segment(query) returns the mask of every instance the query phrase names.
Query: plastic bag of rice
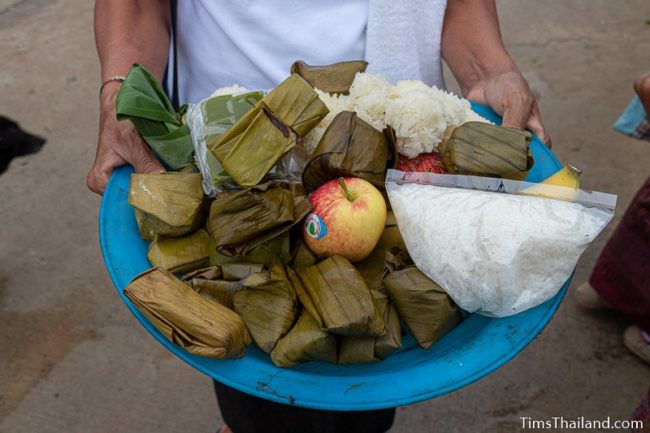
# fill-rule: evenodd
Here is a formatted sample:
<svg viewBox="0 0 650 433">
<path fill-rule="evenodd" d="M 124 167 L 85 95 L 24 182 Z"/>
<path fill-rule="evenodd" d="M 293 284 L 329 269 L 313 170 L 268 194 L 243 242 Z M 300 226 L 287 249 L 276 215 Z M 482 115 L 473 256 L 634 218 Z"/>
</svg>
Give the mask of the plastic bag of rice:
<svg viewBox="0 0 650 433">
<path fill-rule="evenodd" d="M 444 288 L 457 304 L 466 311 L 494 317 L 510 316 L 541 304 L 556 295 L 572 273 L 579 258 L 587 247 L 604 228 L 613 216 L 616 197 L 608 194 L 575 190 L 575 200 L 569 201 L 526 195 L 522 191 L 532 184 L 492 178 L 424 173 L 405 173 L 389 169 L 386 184 L 387 193 L 400 230 L 410 255 L 419 269 Z"/>
</svg>

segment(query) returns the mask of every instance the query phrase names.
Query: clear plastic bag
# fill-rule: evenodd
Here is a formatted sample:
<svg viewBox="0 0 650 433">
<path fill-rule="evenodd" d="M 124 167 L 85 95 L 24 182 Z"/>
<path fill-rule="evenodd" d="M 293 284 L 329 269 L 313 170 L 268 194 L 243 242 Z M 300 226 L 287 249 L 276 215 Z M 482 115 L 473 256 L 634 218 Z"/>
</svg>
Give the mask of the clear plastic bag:
<svg viewBox="0 0 650 433">
<path fill-rule="evenodd" d="M 252 91 L 247 90 L 230 95 L 224 94 L 209 97 L 196 104 L 189 106 L 185 116 L 185 121 L 190 128 L 196 164 L 203 177 L 203 188 L 206 195 L 213 196 L 219 192 L 235 189 L 239 187 L 223 168 L 219 162 L 208 149 L 207 145 L 211 137 L 222 134 L 268 93 L 262 90 Z M 282 157 L 278 162 L 267 174 L 264 180 L 276 180 L 280 179 L 299 182 L 306 162 L 302 149 L 296 146 Z"/>
<path fill-rule="evenodd" d="M 572 273 L 582 253 L 613 217 L 617 197 L 609 194 L 555 186 L 549 186 L 494 178 L 426 173 L 406 173 L 389 169 L 386 180 L 387 193 L 401 233 L 411 256 L 419 269 L 443 287 L 460 307 L 469 312 L 495 317 L 509 316 L 539 305 L 555 296 Z"/>
</svg>

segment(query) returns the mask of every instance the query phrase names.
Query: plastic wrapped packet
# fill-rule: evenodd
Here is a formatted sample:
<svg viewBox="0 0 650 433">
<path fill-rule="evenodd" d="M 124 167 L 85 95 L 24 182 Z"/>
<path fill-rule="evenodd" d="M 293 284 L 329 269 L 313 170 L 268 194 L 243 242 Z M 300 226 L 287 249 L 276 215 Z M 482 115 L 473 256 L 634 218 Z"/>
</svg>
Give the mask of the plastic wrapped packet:
<svg viewBox="0 0 650 433">
<path fill-rule="evenodd" d="M 555 296 L 572 273 L 582 253 L 613 217 L 616 199 L 613 195 L 555 186 L 535 189 L 535 196 L 525 190 L 535 184 L 494 178 L 424 173 L 406 173 L 389 169 L 386 180 L 387 193 L 400 230 L 410 255 L 419 269 L 445 289 L 455 302 L 466 311 L 494 317 L 510 316 L 541 304 Z"/>
</svg>

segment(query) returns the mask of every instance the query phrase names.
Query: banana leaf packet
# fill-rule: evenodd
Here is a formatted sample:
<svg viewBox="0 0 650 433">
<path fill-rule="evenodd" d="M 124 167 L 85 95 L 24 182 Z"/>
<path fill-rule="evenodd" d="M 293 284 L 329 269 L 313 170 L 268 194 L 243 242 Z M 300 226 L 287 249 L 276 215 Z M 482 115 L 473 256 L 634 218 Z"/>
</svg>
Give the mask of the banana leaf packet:
<svg viewBox="0 0 650 433">
<path fill-rule="evenodd" d="M 459 309 L 443 289 L 414 266 L 409 266 L 403 269 L 392 272 L 384 278 L 383 283 L 386 288 L 391 301 L 410 332 L 422 348 L 426 349 L 457 325 L 461 317 Z"/>
<path fill-rule="evenodd" d="M 383 288 L 379 290 L 371 290 L 371 293 L 384 322 L 386 329 L 385 335 L 377 337 L 340 337 L 339 341 L 337 362 L 340 364 L 352 364 L 376 362 L 386 358 L 390 354 L 402 346 L 401 324 L 399 316 L 395 308 L 391 303 Z"/>
<path fill-rule="evenodd" d="M 311 361 L 323 361 L 333 363 L 337 362 L 337 340 L 335 336 L 322 330 L 319 324 L 307 310 L 303 309 L 296 323 L 286 335 L 278 341 L 271 353 L 271 360 L 277 367 L 284 368 L 291 367 L 300 363 Z"/>
<path fill-rule="evenodd" d="M 341 62 L 329 65 L 317 66 L 310 65 L 300 60 L 293 63 L 291 69 L 291 73 L 295 73 L 299 75 L 308 83 L 313 87 L 325 92 L 333 94 L 348 94 L 351 86 L 356 74 L 366 70 L 368 63 L 364 61 L 349 61 Z"/>
<path fill-rule="evenodd" d="M 222 265 L 199 269 L 193 272 L 188 273 L 183 276 L 183 281 L 187 282 L 197 293 L 204 297 L 220 304 L 234 311 L 234 294 L 243 287 L 242 280 L 254 273 L 262 272 L 264 268 L 263 265 L 248 263 L 229 263 Z"/>
<path fill-rule="evenodd" d="M 294 324 L 299 311 L 299 303 L 295 292 L 288 278 L 284 265 L 278 261 L 267 271 L 256 273 L 245 278 L 242 282 L 243 288 L 234 294 L 234 309 L 242 318 L 258 347 L 266 353 L 270 354 L 279 340 L 287 334 Z"/>
<path fill-rule="evenodd" d="M 459 174 L 498 177 L 519 180 L 523 180 L 533 165 L 533 161 L 529 146 L 532 136 L 530 132 L 514 128 L 503 127 L 482 122 L 467 122 L 453 130 L 449 139 L 442 150 L 444 164 L 449 172 Z"/>
<path fill-rule="evenodd" d="M 214 242 L 205 230 L 200 229 L 195 232 L 187 236 L 174 238 L 166 238 L 156 237 L 149 245 L 147 257 L 154 267 L 159 267 L 174 273 L 183 273 L 193 271 L 200 268 L 206 267 L 210 261 L 210 257 L 217 253 Z"/>
<path fill-rule="evenodd" d="M 223 134 L 208 143 L 208 148 L 228 174 L 241 186 L 252 186 L 258 184 L 283 155 L 296 146 L 299 140 L 318 124 L 329 113 L 328 109 L 308 83 L 297 74 L 293 74 L 267 95 Z"/>
<path fill-rule="evenodd" d="M 173 274 L 160 268 L 152 268 L 134 279 L 124 290 L 124 294 L 149 321 L 171 342 L 193 354 L 215 358 L 234 358 L 243 356 L 246 347 L 251 341 L 251 337 L 242 319 L 233 311 L 196 293 L 190 286 L 176 278 Z"/>
<path fill-rule="evenodd" d="M 203 203 L 204 199 L 201 174 L 189 173 L 165 172 L 167 173 L 148 174 L 136 173 L 131 174 L 128 200 L 130 205 L 135 208 L 135 214 L 140 234 L 144 240 L 152 240 L 157 236 L 174 237 L 189 234 L 201 226 L 203 215 Z"/>
<path fill-rule="evenodd" d="M 193 154 L 194 150 L 189 128 L 183 121 L 183 114 L 188 106 L 182 106 L 177 113 L 157 79 L 142 65 L 133 64 L 120 88 L 116 101 L 116 114 L 118 120 L 129 119 L 159 159 L 172 170 L 176 170 L 193 161 Z"/>
<path fill-rule="evenodd" d="M 230 263 L 246 263 L 261 264 L 269 267 L 277 261 L 280 261 L 286 265 L 290 264 L 292 260 L 292 256 L 290 246 L 290 233 L 287 232 L 277 237 L 271 239 L 255 247 L 241 256 L 229 256 L 222 254 L 217 251 L 211 265 L 222 265 Z"/>
<path fill-rule="evenodd" d="M 377 130 L 369 124 L 357 117 L 356 113 L 349 111 L 343 111 L 335 117 L 324 133 L 312 155 L 307 162 L 302 176 L 303 184 L 307 190 L 313 190 L 330 180 L 342 177 L 358 177 L 366 180 L 378 187 L 383 187 L 388 162 L 391 157 L 386 139 L 383 133 Z"/>
<path fill-rule="evenodd" d="M 384 335 L 386 330 L 380 313 L 374 302 L 369 289 L 361 275 L 347 259 L 334 255 L 312 266 L 297 269 L 297 278 L 290 272 L 289 277 L 298 296 L 305 309 L 312 315 L 322 329 L 335 334 L 360 337 L 377 336 Z"/>
<path fill-rule="evenodd" d="M 237 191 L 226 192 L 218 194 L 211 205 L 207 225 L 208 231 L 215 241 L 219 253 L 228 256 L 243 256 L 258 246 L 285 233 L 304 218 L 311 209 L 311 205 L 302 186 L 297 184 L 278 182 L 271 182 Z"/>
</svg>

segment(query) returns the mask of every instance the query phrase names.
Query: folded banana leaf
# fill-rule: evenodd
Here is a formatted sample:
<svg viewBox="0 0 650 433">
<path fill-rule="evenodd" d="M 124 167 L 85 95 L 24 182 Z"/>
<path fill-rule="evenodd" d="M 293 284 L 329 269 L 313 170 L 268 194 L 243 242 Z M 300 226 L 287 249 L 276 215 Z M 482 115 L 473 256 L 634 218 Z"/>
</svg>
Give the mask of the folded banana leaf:
<svg viewBox="0 0 650 433">
<path fill-rule="evenodd" d="M 468 122 L 454 129 L 442 152 L 446 168 L 451 173 L 523 179 L 534 163 L 528 146 L 532 137 L 530 132 L 514 128 L 504 127 L 482 122 Z"/>
<path fill-rule="evenodd" d="M 301 238 L 296 243 L 291 263 L 291 266 L 293 269 L 297 269 L 314 265 L 318 261 L 317 257 L 305 244 Z"/>
<path fill-rule="evenodd" d="M 247 92 L 235 95 L 223 95 L 211 97 L 201 102 L 202 115 L 204 123 L 203 131 L 206 142 L 211 142 L 218 136 L 224 133 L 253 108 L 264 96 L 263 91 L 247 91 Z"/>
<path fill-rule="evenodd" d="M 242 280 L 252 274 L 263 271 L 263 265 L 247 263 L 229 263 L 219 266 L 215 266 L 198 270 L 184 275 L 183 280 L 187 282 L 196 292 L 208 299 L 212 300 L 221 304 L 234 311 L 234 294 L 243 287 Z"/>
<path fill-rule="evenodd" d="M 342 335 L 353 336 L 382 336 L 385 332 L 383 320 L 373 300 L 371 293 L 361 275 L 348 260 L 340 256 L 332 256 L 312 266 L 296 269 L 300 281 L 294 284 L 294 288 L 304 307 L 312 314 L 323 330 Z"/>
<path fill-rule="evenodd" d="M 286 153 L 294 147 L 300 138 L 306 134 L 330 112 L 313 89 L 298 74 L 293 74 L 259 102 L 224 133 L 208 142 L 208 149 L 225 170 L 239 185 L 246 186 L 256 185 L 280 159 Z"/>
<path fill-rule="evenodd" d="M 173 273 L 184 273 L 196 270 L 207 266 L 210 261 L 210 257 L 216 253 L 214 242 L 205 230 L 200 229 L 190 235 L 176 238 L 167 238 L 157 237 L 150 243 L 147 256 L 149 260 L 154 267 L 160 267 Z"/>
<path fill-rule="evenodd" d="M 356 112 L 344 111 L 336 115 L 336 116 L 325 132 L 307 163 L 303 175 L 303 185 L 309 190 L 315 189 L 329 180 L 341 177 L 357 177 L 362 178 L 372 183 L 376 186 L 383 187 L 386 173 L 387 163 L 390 158 L 388 146 L 384 134 L 356 116 Z"/>
<path fill-rule="evenodd" d="M 303 310 L 296 323 L 286 336 L 280 339 L 271 353 L 271 360 L 278 367 L 291 367 L 300 363 L 317 360 L 335 363 L 337 359 L 337 342 L 335 336 L 324 331 L 320 327 L 317 321 L 305 310 Z"/>
<path fill-rule="evenodd" d="M 356 364 L 376 362 L 380 360 L 375 355 L 375 343 L 376 337 L 356 337 L 344 336 L 339 338 L 337 363 L 342 364 Z"/>
<path fill-rule="evenodd" d="M 124 294 L 153 325 L 170 341 L 193 354 L 216 358 L 233 358 L 242 356 L 246 347 L 251 341 L 251 337 L 243 321 L 236 313 L 221 305 L 204 298 L 192 290 L 190 286 L 176 278 L 173 274 L 160 268 L 152 268 L 134 279 L 124 290 Z"/>
<path fill-rule="evenodd" d="M 295 61 L 291 68 L 291 73 L 296 73 L 299 75 L 313 87 L 325 92 L 335 94 L 348 94 L 351 85 L 355 77 L 356 73 L 365 71 L 368 63 L 364 61 L 348 61 L 322 66 L 314 66 L 306 64 L 304 61 Z"/>
<path fill-rule="evenodd" d="M 280 338 L 287 334 L 292 327 L 298 314 L 299 305 L 297 297 L 282 263 L 277 262 L 267 271 L 254 274 L 243 280 L 243 289 L 236 292 L 234 296 L 234 303 L 235 311 L 241 316 L 258 347 L 263 351 L 270 354 Z"/>
<path fill-rule="evenodd" d="M 290 127 L 299 135 L 303 137 L 309 132 L 329 113 L 329 109 L 320 99 L 312 87 L 302 78 L 297 74 L 292 74 L 283 82 L 265 97 L 262 102 L 272 113 L 286 125 Z"/>
<path fill-rule="evenodd" d="M 207 224 L 208 231 L 215 241 L 219 252 L 224 255 L 231 256 L 243 256 L 256 247 L 285 233 L 293 226 L 302 220 L 311 210 L 311 206 L 303 188 L 297 184 L 276 182 L 263 184 L 237 191 L 226 192 L 217 195 L 211 206 Z"/>
<path fill-rule="evenodd" d="M 142 66 L 137 64 L 132 66 L 123 83 L 116 99 L 116 114 L 118 120 L 130 119 L 135 127 L 159 158 L 172 170 L 178 169 L 192 161 L 193 147 L 189 127 L 182 122 L 182 116 L 185 106 L 177 113 L 160 85 L 154 76 Z"/>
<path fill-rule="evenodd" d="M 225 142 L 213 153 L 225 170 L 237 184 L 244 186 L 252 186 L 258 184 L 283 155 L 294 147 L 298 140 L 297 134 L 276 117 L 272 112 L 265 108 L 261 108 L 250 111 L 254 116 L 244 131 L 233 140 Z M 230 131 L 223 135 L 229 136 Z"/>
<path fill-rule="evenodd" d="M 217 251 L 215 258 L 214 264 L 239 263 L 250 263 L 261 264 L 269 267 L 275 262 L 279 260 L 286 265 L 290 264 L 292 258 L 290 250 L 290 237 L 288 232 L 285 233 L 261 244 L 246 253 L 242 256 L 227 256 L 222 254 Z"/>
<path fill-rule="evenodd" d="M 390 300 L 383 287 L 378 290 L 371 290 L 375 303 L 381 313 L 385 326 L 386 330 L 385 334 L 375 339 L 374 354 L 376 358 L 385 359 L 391 353 L 401 347 L 402 343 L 401 325 L 400 318 L 396 309 Z"/>
<path fill-rule="evenodd" d="M 414 266 L 410 266 L 398 271 L 392 272 L 384 278 L 384 284 L 388 292 L 390 299 L 395 306 L 399 315 L 405 323 L 410 332 L 423 349 L 429 348 L 432 344 L 453 328 L 460 320 L 460 311 L 443 289 Z"/>
<path fill-rule="evenodd" d="M 202 179 L 200 174 L 167 172 L 158 174 L 147 174 L 135 173 L 131 175 L 128 201 L 135 209 L 136 218 L 141 237 L 146 240 L 152 240 L 157 235 L 169 237 L 181 236 L 197 229 L 201 224 L 203 215 L 202 208 L 204 197 L 201 183 Z"/>
</svg>

